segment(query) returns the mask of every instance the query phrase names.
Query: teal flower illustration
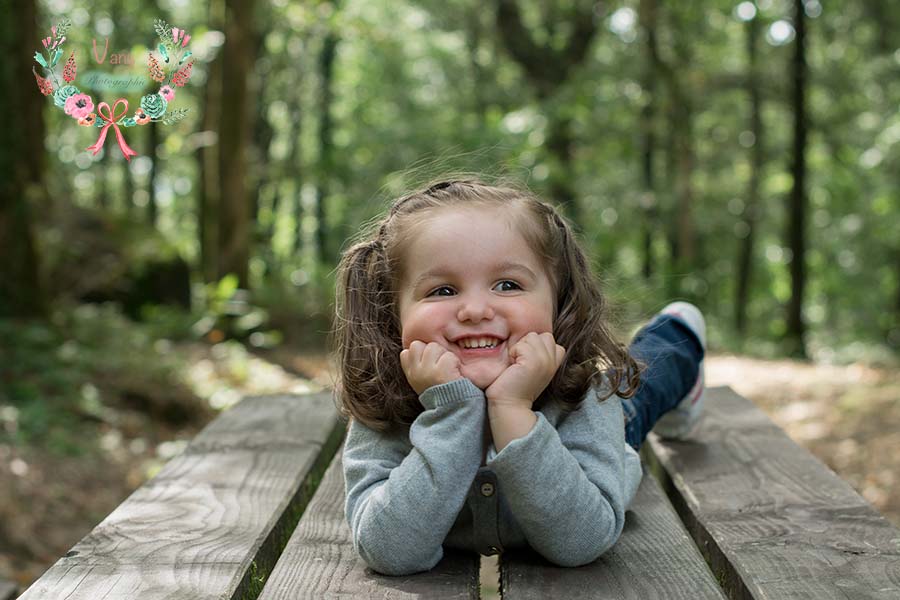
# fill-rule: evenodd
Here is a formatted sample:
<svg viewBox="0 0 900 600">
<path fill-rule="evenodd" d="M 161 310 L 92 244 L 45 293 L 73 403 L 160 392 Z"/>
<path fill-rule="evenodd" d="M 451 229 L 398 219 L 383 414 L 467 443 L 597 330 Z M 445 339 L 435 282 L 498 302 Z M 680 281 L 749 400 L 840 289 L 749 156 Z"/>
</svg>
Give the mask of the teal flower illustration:
<svg viewBox="0 0 900 600">
<path fill-rule="evenodd" d="M 57 90 L 54 94 L 54 104 L 59 107 L 64 107 L 67 99 L 72 96 L 79 94 L 81 93 L 78 88 L 72 85 L 67 85 Z"/>
<path fill-rule="evenodd" d="M 141 98 L 140 107 L 150 118 L 160 118 L 165 114 L 167 107 L 167 100 L 157 93 L 145 95 Z"/>
</svg>

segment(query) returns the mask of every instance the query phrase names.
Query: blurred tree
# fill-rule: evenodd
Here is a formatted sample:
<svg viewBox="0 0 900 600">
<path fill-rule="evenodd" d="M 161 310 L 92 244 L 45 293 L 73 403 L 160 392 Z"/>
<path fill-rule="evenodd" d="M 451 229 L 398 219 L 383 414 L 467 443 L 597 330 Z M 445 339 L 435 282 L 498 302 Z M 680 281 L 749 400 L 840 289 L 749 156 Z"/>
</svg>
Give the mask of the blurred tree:
<svg viewBox="0 0 900 600">
<path fill-rule="evenodd" d="M 44 316 L 47 308 L 40 277 L 40 261 L 35 245 L 31 212 L 33 206 L 43 206 L 47 200 L 47 191 L 43 181 L 44 161 L 44 141 L 43 98 L 37 90 L 31 70 L 35 41 L 40 39 L 36 25 L 37 19 L 35 0 L 0 0 L 0 46 L 4 60 L 0 61 L 0 82 L 4 91 L 0 96 L 0 113 L 6 116 L 0 147 L 0 316 Z"/>
<path fill-rule="evenodd" d="M 642 141 L 642 160 L 643 192 L 641 206 L 643 210 L 642 229 L 643 240 L 641 245 L 642 265 L 642 273 L 645 279 L 650 279 L 653 269 L 653 248 L 654 232 L 658 226 L 658 203 L 656 185 L 655 156 L 657 150 L 656 119 L 658 90 L 656 83 L 658 76 L 655 57 L 659 55 L 657 36 L 657 7 L 656 0 L 641 0 L 639 7 L 639 16 L 645 39 L 644 49 L 645 57 L 642 75 L 642 85 L 644 96 L 640 122 Z"/>
<path fill-rule="evenodd" d="M 562 204 L 576 228 L 584 226 L 573 183 L 574 142 L 571 130 L 572 117 L 570 107 L 561 102 L 551 102 L 561 90 L 578 66 L 584 61 L 597 29 L 593 2 L 577 2 L 564 8 L 554 3 L 541 4 L 545 42 L 541 43 L 525 24 L 517 0 L 496 0 L 496 23 L 499 34 L 510 54 L 523 70 L 549 120 L 545 146 L 553 160 L 550 188 L 551 198 Z M 560 30 L 568 31 L 570 35 L 559 34 Z M 560 17 L 559 12 L 566 12 L 566 17 Z"/>
<path fill-rule="evenodd" d="M 745 39 L 747 55 L 747 69 L 746 88 L 750 101 L 749 129 L 750 159 L 750 173 L 747 191 L 747 200 L 743 215 L 744 228 L 738 256 L 736 290 L 734 309 L 734 327 L 741 338 L 746 334 L 747 306 L 752 284 L 753 261 L 757 222 L 760 214 L 760 185 L 764 156 L 762 114 L 762 104 L 758 58 L 758 45 L 760 16 L 754 5 L 753 15 L 746 19 L 745 28 Z"/>
<path fill-rule="evenodd" d="M 250 201 L 246 180 L 247 151 L 251 140 L 252 114 L 249 110 L 252 98 L 248 86 L 250 71 L 255 62 L 253 39 L 256 26 L 254 18 L 254 0 L 225 0 L 225 42 L 223 50 L 221 108 L 219 123 L 219 194 L 220 198 L 218 248 L 218 278 L 231 274 L 237 275 L 240 288 L 249 288 L 248 268 L 250 248 Z"/>
<path fill-rule="evenodd" d="M 793 144 L 791 171 L 793 179 L 789 202 L 789 215 L 787 235 L 787 246 L 791 253 L 790 267 L 791 293 L 787 308 L 785 340 L 789 355 L 807 358 L 805 343 L 806 326 L 803 316 L 803 306 L 806 281 L 806 219 L 807 209 L 806 180 L 807 122 L 806 105 L 806 89 L 808 73 L 806 53 L 806 22 L 804 0 L 794 0 L 794 28 L 796 32 L 792 70 L 793 89 L 791 102 L 794 116 Z"/>
<path fill-rule="evenodd" d="M 319 78 L 320 94 L 318 108 L 319 114 L 318 137 L 319 159 L 316 193 L 316 216 L 317 224 L 316 235 L 317 255 L 324 265 L 334 265 L 337 261 L 337 249 L 341 243 L 331 240 L 327 208 L 329 200 L 330 180 L 334 171 L 333 109 L 334 97 L 334 63 L 338 44 L 340 39 L 332 17 L 328 23 L 322 46 L 319 62 Z M 330 3 L 332 14 L 339 9 L 339 2 L 334 0 Z"/>
<path fill-rule="evenodd" d="M 198 166 L 197 221 L 197 230 L 201 276 L 206 283 L 218 281 L 219 267 L 219 214 L 217 208 L 221 203 L 219 170 L 221 145 L 210 140 L 203 140 L 197 146 L 196 157 Z M 207 65 L 207 79 L 202 94 L 200 123 L 199 127 L 203 136 L 215 137 L 219 142 L 218 127 L 221 117 L 222 87 L 224 52 L 218 52 Z M 220 31 L 224 30 L 225 12 L 225 0 L 209 0 L 207 7 L 206 22 L 212 31 Z"/>
</svg>

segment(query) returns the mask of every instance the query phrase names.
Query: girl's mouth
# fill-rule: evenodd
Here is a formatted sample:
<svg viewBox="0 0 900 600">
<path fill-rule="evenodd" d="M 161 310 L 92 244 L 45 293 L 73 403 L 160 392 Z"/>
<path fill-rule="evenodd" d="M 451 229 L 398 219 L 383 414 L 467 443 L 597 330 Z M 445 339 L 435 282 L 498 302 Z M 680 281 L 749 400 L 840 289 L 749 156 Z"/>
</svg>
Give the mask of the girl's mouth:
<svg viewBox="0 0 900 600">
<path fill-rule="evenodd" d="M 467 348 L 457 343 L 457 353 L 460 358 L 465 359 L 473 359 L 499 357 L 505 348 L 506 340 L 499 341 L 496 345 L 488 347 L 471 348 Z"/>
</svg>

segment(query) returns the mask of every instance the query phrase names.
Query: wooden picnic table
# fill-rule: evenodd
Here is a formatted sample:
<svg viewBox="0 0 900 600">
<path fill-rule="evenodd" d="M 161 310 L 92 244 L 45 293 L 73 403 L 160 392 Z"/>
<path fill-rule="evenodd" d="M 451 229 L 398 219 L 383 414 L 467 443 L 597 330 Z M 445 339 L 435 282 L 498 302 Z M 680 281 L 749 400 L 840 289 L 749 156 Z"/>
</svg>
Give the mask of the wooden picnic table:
<svg viewBox="0 0 900 600">
<path fill-rule="evenodd" d="M 390 578 L 371 571 L 355 553 L 343 512 L 344 488 L 339 454 L 346 424 L 340 420 L 330 392 L 316 394 L 248 397 L 216 418 L 154 478 L 138 489 L 25 592 L 22 599 L 280 599 L 346 597 L 419 598 L 479 598 L 480 557 L 451 550 L 431 572 Z M 506 551 L 500 557 L 500 590 L 503 598 L 621 598 L 900 599 L 900 532 L 834 473 L 790 439 L 750 402 L 725 387 L 709 389 L 705 419 L 691 442 L 665 442 L 652 435 L 642 452 L 647 473 L 627 514 L 624 532 L 615 547 L 589 566 L 558 568 L 530 550 Z"/>
</svg>

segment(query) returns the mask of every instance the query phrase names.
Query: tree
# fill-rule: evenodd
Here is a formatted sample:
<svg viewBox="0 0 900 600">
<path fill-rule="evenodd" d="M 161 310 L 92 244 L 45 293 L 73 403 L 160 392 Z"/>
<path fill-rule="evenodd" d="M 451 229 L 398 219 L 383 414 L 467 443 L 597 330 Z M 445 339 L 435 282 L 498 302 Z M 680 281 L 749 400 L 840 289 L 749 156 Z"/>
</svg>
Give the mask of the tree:
<svg viewBox="0 0 900 600">
<path fill-rule="evenodd" d="M 251 114 L 249 110 L 250 96 L 248 89 L 248 78 L 255 60 L 253 42 L 254 21 L 253 16 L 254 0 L 226 0 L 225 31 L 225 43 L 223 49 L 221 111 L 219 126 L 219 167 L 220 189 L 218 273 L 219 278 L 231 273 L 237 275 L 240 288 L 249 288 L 248 270 L 250 246 L 250 199 L 246 184 L 246 153 L 251 140 Z"/>
<path fill-rule="evenodd" d="M 750 151 L 750 176 L 747 192 L 747 201 L 744 214 L 745 234 L 741 242 L 738 258 L 734 321 L 736 330 L 742 338 L 746 331 L 747 307 L 751 286 L 756 227 L 760 212 L 760 202 L 759 193 L 764 149 L 763 145 L 762 106 L 758 60 L 759 15 L 754 15 L 746 21 L 745 27 L 748 68 L 746 88 L 750 101 L 750 132 L 752 136 L 752 143 Z"/>
<path fill-rule="evenodd" d="M 332 107 L 334 100 L 333 79 L 335 59 L 339 37 L 333 24 L 329 24 L 322 46 L 319 63 L 320 85 L 318 134 L 319 154 L 318 184 L 316 190 L 316 217 L 317 221 L 316 242 L 319 259 L 328 266 L 337 262 L 334 253 L 337 246 L 331 239 L 327 221 L 327 207 L 330 179 L 334 169 L 334 151 Z M 338 1 L 334 0 L 332 4 L 334 10 L 338 10 Z"/>
<path fill-rule="evenodd" d="M 807 211 L 806 178 L 807 117 L 805 97 L 808 73 L 806 54 L 806 22 L 803 0 L 794 0 L 794 27 L 796 32 L 794 54 L 792 64 L 793 92 L 791 101 L 794 113 L 793 146 L 791 169 L 793 180 L 788 206 L 787 245 L 791 252 L 790 268 L 791 294 L 787 307 L 785 340 L 787 352 L 791 355 L 806 358 L 805 341 L 806 326 L 802 312 L 806 279 L 806 239 L 805 224 Z"/>
<path fill-rule="evenodd" d="M 548 34 L 544 43 L 539 43 L 524 24 L 517 0 L 496 0 L 497 8 L 496 22 L 499 33 L 509 53 L 522 69 L 548 116 L 548 132 L 545 146 L 556 164 L 551 176 L 551 196 L 561 203 L 575 225 L 580 227 L 582 220 L 573 184 L 574 138 L 570 128 L 572 119 L 565 106 L 551 107 L 550 100 L 559 93 L 574 71 L 584 60 L 596 32 L 596 26 L 593 2 L 578 2 L 571 10 L 568 18 L 564 19 L 555 14 L 556 5 L 546 5 L 549 13 L 544 24 Z M 560 48 L 553 43 L 558 28 L 566 27 L 572 31 Z"/>
<path fill-rule="evenodd" d="M 2 95 L 2 114 L 9 116 L 3 128 L 4 138 L 0 144 L 0 258 L 0 316 L 26 317 L 46 315 L 46 301 L 40 280 L 39 258 L 34 242 L 31 212 L 33 203 L 45 201 L 48 195 L 42 181 L 44 148 L 43 98 L 36 89 L 30 67 L 33 63 L 34 42 L 40 38 L 36 28 L 36 8 L 34 0 L 13 1 L 0 0 L 0 11 L 7 16 L 0 20 L 0 47 L 5 58 L 0 65 L 0 80 L 5 91 Z"/>
</svg>

